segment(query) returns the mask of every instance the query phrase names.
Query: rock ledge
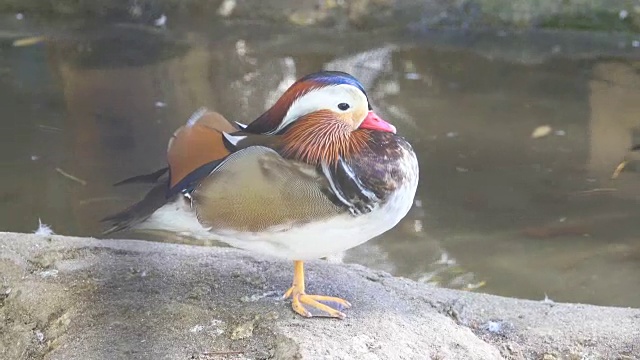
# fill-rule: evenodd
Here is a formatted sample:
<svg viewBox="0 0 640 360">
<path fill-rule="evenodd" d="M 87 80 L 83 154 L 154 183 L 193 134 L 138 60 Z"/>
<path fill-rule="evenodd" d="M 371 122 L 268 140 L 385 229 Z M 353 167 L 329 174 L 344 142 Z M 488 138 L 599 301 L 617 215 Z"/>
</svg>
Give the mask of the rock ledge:
<svg viewBox="0 0 640 360">
<path fill-rule="evenodd" d="M 310 262 L 307 267 L 308 291 L 344 297 L 354 304 L 344 321 L 329 319 L 303 319 L 293 314 L 286 302 L 278 298 L 289 285 L 293 267 L 289 262 L 257 256 L 234 249 L 199 247 L 129 240 L 103 240 L 59 236 L 43 237 L 28 234 L 0 233 L 0 359 L 397 359 L 640 359 L 640 310 L 569 304 L 552 304 L 435 288 L 354 265 L 336 265 L 320 261 Z"/>
</svg>

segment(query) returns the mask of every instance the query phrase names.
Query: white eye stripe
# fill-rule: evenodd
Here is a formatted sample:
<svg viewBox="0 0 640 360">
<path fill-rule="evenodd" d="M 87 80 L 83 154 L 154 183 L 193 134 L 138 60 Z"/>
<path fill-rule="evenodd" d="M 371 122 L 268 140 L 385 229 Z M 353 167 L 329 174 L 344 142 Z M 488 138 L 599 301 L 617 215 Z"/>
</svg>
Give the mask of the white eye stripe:
<svg viewBox="0 0 640 360">
<path fill-rule="evenodd" d="M 337 108 L 336 101 L 338 104 L 345 103 L 349 104 L 349 110 L 356 104 L 363 103 L 365 107 L 367 103 L 366 96 L 357 88 L 351 85 L 345 84 L 339 84 L 341 85 L 327 86 L 313 90 L 294 101 L 278 127 L 269 134 L 273 134 L 278 132 L 299 118 L 307 114 L 324 109 L 329 109 L 335 111 Z"/>
</svg>

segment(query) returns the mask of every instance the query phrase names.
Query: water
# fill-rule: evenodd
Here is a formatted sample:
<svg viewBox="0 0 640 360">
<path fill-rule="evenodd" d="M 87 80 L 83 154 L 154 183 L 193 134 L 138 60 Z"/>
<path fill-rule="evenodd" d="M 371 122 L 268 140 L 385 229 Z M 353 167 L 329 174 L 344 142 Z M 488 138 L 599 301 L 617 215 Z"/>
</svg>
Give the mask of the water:
<svg viewBox="0 0 640 360">
<path fill-rule="evenodd" d="M 24 47 L 11 47 L 12 35 L 0 41 L 0 106 L 2 110 L 0 141 L 0 230 L 34 232 L 40 219 L 62 235 L 97 235 L 102 229 L 99 219 L 132 203 L 144 193 L 143 187 L 112 188 L 111 184 L 128 176 L 149 172 L 163 166 L 167 139 L 200 105 L 218 110 L 234 120 L 246 122 L 258 116 L 296 77 L 323 68 L 348 70 L 363 80 L 378 113 L 393 123 L 413 143 L 420 160 L 422 174 L 414 209 L 394 230 L 337 258 L 349 262 L 357 262 L 421 281 L 451 287 L 517 297 L 609 305 L 640 307 L 640 206 L 640 166 L 633 160 L 618 179 L 610 180 L 611 172 L 626 155 L 631 144 L 640 143 L 640 62 L 615 38 L 568 40 L 564 37 L 460 33 L 399 35 L 385 32 L 376 36 L 306 31 L 290 32 L 261 27 L 214 25 L 197 31 L 168 31 L 132 26 L 113 26 L 80 32 L 50 29 L 48 42 Z M 541 126 L 551 127 L 546 136 L 532 139 L 532 133 Z M 192 243 L 187 239 L 162 236 L 163 240 Z"/>
</svg>

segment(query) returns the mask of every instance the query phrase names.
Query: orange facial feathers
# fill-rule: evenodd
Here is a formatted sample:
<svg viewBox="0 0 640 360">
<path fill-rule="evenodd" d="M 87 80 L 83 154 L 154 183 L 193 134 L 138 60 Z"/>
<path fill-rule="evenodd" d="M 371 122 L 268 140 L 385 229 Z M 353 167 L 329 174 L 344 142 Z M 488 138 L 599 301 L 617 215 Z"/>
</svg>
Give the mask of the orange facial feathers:
<svg viewBox="0 0 640 360">
<path fill-rule="evenodd" d="M 357 130 L 353 131 L 352 128 L 329 110 L 322 110 L 307 115 L 297 120 L 282 136 L 283 152 L 285 156 L 309 163 L 314 165 L 324 161 L 330 164 L 335 164 L 340 157 L 348 158 L 352 155 L 358 153 L 368 146 L 369 134 L 365 131 Z"/>
</svg>

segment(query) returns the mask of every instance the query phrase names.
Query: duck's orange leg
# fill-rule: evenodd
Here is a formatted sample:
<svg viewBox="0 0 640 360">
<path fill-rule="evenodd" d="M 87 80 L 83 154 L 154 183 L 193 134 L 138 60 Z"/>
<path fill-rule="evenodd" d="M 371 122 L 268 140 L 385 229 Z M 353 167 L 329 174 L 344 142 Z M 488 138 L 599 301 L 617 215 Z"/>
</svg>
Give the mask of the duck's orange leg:
<svg viewBox="0 0 640 360">
<path fill-rule="evenodd" d="M 326 313 L 331 317 L 335 317 L 341 319 L 345 318 L 345 314 L 323 303 L 324 302 L 331 302 L 336 303 L 345 308 L 351 307 L 351 304 L 345 300 L 340 298 L 320 295 L 309 295 L 305 293 L 304 266 L 302 261 L 294 261 L 294 278 L 291 288 L 284 294 L 284 298 L 292 297 L 292 307 L 295 312 L 306 317 L 310 317 L 314 316 L 305 308 L 305 305 L 315 308 Z"/>
</svg>

